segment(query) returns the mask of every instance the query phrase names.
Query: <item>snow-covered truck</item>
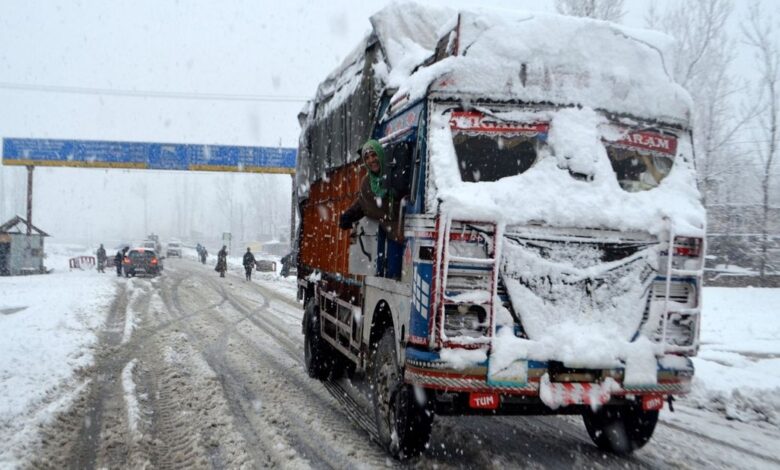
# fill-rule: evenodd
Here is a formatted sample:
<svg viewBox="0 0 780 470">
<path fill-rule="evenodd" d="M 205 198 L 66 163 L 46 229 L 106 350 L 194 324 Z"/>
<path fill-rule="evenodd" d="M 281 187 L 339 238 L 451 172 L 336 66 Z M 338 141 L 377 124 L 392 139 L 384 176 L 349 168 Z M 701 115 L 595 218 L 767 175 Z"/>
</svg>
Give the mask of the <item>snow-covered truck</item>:
<svg viewBox="0 0 780 470">
<path fill-rule="evenodd" d="M 298 271 L 299 296 L 304 302 L 305 365 L 310 375 L 327 381 L 342 373 L 368 380 L 381 442 L 397 458 L 425 451 L 435 414 L 582 414 L 589 436 L 602 449 L 626 455 L 649 441 L 663 405 L 690 389 L 699 336 L 705 215 L 695 178 L 688 94 L 670 78 L 665 60 L 674 43 L 665 35 L 594 20 L 524 12 L 472 12 L 394 4 L 371 16 L 372 31 L 324 82 L 301 114 L 302 131 L 297 172 L 300 216 Z M 352 231 L 339 229 L 339 215 L 354 202 L 365 168 L 356 151 L 367 138 L 379 139 L 385 152 L 384 185 L 402 198 L 396 220 L 403 227 L 404 242 L 393 243 L 375 221 L 364 217 Z"/>
</svg>

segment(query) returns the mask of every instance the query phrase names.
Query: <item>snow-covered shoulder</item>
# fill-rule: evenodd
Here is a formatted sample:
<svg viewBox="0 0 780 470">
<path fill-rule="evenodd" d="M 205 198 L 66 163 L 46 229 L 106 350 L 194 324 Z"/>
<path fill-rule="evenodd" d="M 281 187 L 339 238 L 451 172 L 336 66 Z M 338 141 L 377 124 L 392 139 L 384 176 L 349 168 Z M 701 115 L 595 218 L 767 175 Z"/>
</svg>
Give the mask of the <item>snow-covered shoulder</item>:
<svg viewBox="0 0 780 470">
<path fill-rule="evenodd" d="M 50 251 L 47 247 L 47 266 L 55 269 L 54 274 L 18 277 L 0 277 L 0 329 L 4 338 L 0 342 L 0 442 L 0 467 L 15 466 L 20 462 L 21 455 L 40 425 L 49 421 L 55 414 L 68 406 L 85 385 L 76 379 L 76 372 L 94 362 L 92 349 L 97 342 L 97 331 L 103 324 L 115 291 L 114 275 L 110 271 L 102 275 L 94 270 L 67 272 L 67 252 L 59 253 L 56 248 Z"/>
</svg>

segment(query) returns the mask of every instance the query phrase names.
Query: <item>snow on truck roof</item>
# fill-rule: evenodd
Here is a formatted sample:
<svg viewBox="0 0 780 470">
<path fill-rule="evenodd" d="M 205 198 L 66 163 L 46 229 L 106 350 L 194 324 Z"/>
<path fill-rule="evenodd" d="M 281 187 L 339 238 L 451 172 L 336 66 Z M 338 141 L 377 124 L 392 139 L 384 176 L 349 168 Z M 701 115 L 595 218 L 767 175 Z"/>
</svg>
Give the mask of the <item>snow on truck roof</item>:
<svg viewBox="0 0 780 470">
<path fill-rule="evenodd" d="M 411 101 L 423 97 L 428 90 L 459 96 L 473 94 L 485 99 L 551 103 L 561 105 L 578 105 L 655 120 L 686 125 L 690 118 L 690 95 L 668 75 L 665 61 L 673 52 L 674 40 L 661 32 L 624 27 L 610 22 L 545 13 L 488 9 L 465 11 L 407 3 L 393 3 L 370 17 L 373 30 L 320 86 L 314 101 L 325 103 L 329 111 L 357 87 L 366 49 L 374 40 L 379 42 L 384 56 L 375 72 L 388 88 L 398 89 L 396 97 L 407 96 Z M 449 56 L 430 63 L 441 37 L 449 41 Z"/>
<path fill-rule="evenodd" d="M 663 57 L 669 54 L 673 40 L 662 34 L 650 31 L 625 28 L 610 22 L 541 13 L 484 11 L 480 12 L 459 12 L 454 29 L 449 38 L 452 55 L 428 67 L 418 69 L 401 85 L 398 93 L 409 93 L 411 100 L 422 96 L 432 77 L 431 90 L 445 93 L 452 90 L 458 94 L 477 94 L 484 98 L 500 100 L 510 99 L 528 102 L 549 102 L 560 105 L 573 104 L 667 122 L 688 123 L 691 103 L 688 93 L 670 78 Z M 408 40 L 397 41 L 389 38 L 383 42 L 389 59 L 405 56 L 403 51 L 389 51 L 396 48 L 410 49 Z M 397 15 L 384 9 L 378 16 L 392 22 Z M 394 29 L 392 24 L 379 30 Z"/>
</svg>

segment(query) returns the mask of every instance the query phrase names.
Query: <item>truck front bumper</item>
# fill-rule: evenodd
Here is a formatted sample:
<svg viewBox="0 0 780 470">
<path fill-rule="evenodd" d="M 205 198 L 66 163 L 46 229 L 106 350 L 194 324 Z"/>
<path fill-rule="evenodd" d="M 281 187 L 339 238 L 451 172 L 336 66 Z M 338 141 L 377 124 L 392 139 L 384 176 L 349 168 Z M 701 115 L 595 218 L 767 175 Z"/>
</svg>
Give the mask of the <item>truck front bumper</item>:
<svg viewBox="0 0 780 470">
<path fill-rule="evenodd" d="M 479 408 L 479 402 L 474 403 L 473 397 L 487 396 L 498 403 L 493 412 L 510 411 L 513 403 L 529 410 L 537 404 L 541 406 L 534 414 L 545 408 L 555 409 L 562 408 L 557 412 L 565 412 L 564 407 L 586 405 L 590 406 L 610 404 L 633 399 L 685 394 L 689 392 L 694 371 L 693 364 L 689 358 L 677 356 L 659 359 L 657 369 L 657 382 L 645 384 L 625 384 L 623 379 L 625 370 L 621 368 L 581 370 L 561 368 L 560 363 L 524 360 L 525 380 L 507 381 L 490 380 L 487 361 L 464 369 L 455 369 L 448 363 L 439 359 L 438 354 L 408 347 L 404 375 L 405 382 L 429 390 L 439 399 L 456 402 L 471 399 L 470 409 Z"/>
</svg>

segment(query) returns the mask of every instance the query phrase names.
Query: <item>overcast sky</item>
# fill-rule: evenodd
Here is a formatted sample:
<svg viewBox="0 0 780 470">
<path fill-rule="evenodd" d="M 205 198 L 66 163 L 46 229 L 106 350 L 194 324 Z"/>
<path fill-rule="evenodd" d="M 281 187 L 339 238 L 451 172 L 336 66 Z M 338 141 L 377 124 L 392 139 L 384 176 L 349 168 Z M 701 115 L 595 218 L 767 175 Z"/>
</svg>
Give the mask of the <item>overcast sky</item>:
<svg viewBox="0 0 780 470">
<path fill-rule="evenodd" d="M 322 79 L 335 68 L 370 29 L 368 17 L 388 2 L 383 0 L 279 1 L 182 1 L 148 0 L 120 1 L 87 0 L 53 1 L 4 0 L 0 5 L 0 137 L 20 137 L 194 143 L 297 147 L 298 130 L 297 113 Z M 194 203 L 200 212 L 187 224 L 203 232 L 219 232 L 220 215 L 212 212 L 217 203 L 213 193 L 215 176 L 143 172 L 38 168 L 36 172 L 35 222 L 44 229 L 67 238 L 136 238 L 143 237 L 141 184 L 155 188 L 145 202 L 166 222 L 154 229 L 146 216 L 147 229 L 175 236 L 179 222 L 174 222 L 173 185 L 201 188 Z M 0 218 L 6 219 L 17 213 L 23 214 L 23 169 L 0 167 Z M 245 188 L 256 183 L 284 194 L 289 205 L 289 176 L 228 175 L 248 206 L 254 204 Z M 478 2 L 484 6 L 553 11 L 553 0 L 511 0 Z M 628 0 L 625 25 L 641 26 L 648 1 Z M 431 1 L 427 3 L 466 5 L 470 2 Z M 780 2 L 765 0 L 764 5 L 777 9 Z"/>
</svg>

